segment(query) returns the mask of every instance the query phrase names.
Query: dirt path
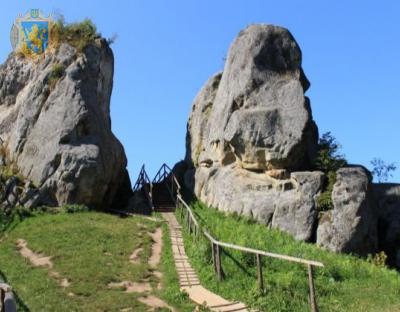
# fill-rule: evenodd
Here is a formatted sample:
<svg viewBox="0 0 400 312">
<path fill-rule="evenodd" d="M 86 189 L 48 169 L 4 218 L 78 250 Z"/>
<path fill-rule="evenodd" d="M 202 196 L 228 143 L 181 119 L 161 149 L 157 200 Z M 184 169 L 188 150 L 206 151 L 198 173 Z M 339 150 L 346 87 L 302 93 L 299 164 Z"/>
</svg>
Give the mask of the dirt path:
<svg viewBox="0 0 400 312">
<path fill-rule="evenodd" d="M 144 248 L 140 247 L 136 249 L 135 249 L 131 255 L 130 254 L 129 261 L 134 264 L 139 264 L 140 262 L 140 255 L 143 251 L 143 249 Z"/>
<path fill-rule="evenodd" d="M 17 247 L 21 255 L 29 260 L 33 266 L 38 267 L 49 267 L 49 275 L 56 279 L 61 287 L 66 288 L 70 286 L 71 282 L 66 278 L 61 277 L 57 271 L 52 270 L 53 264 L 51 260 L 52 256 L 44 256 L 35 252 L 28 248 L 28 244 L 26 240 L 22 239 L 17 239 Z"/>
<path fill-rule="evenodd" d="M 148 280 L 149 279 L 137 282 L 127 281 L 115 282 L 107 284 L 109 288 L 118 288 L 122 289 L 127 293 L 134 293 L 143 294 L 138 299 L 140 302 L 146 305 L 154 311 L 161 308 L 166 308 L 174 312 L 176 311 L 175 309 L 159 298 L 151 294 L 153 289 Z M 148 261 L 150 269 L 152 275 L 156 277 L 159 281 L 157 289 L 161 289 L 162 285 L 161 286 L 162 273 L 157 269 L 160 263 L 162 250 L 162 230 L 160 226 L 153 232 L 146 233 L 152 238 L 151 254 Z M 129 262 L 133 264 L 140 264 L 140 255 L 144 250 L 141 245 L 132 252 L 129 258 Z M 141 226 L 142 231 L 146 229 L 146 226 Z M 127 309 L 124 311 L 131 311 L 131 309 Z"/>
<path fill-rule="evenodd" d="M 130 293 L 140 293 L 149 292 L 152 290 L 151 285 L 147 282 L 137 282 L 139 283 L 128 281 L 124 281 L 120 282 L 110 283 L 108 285 L 109 288 L 121 288 L 125 289 L 125 292 Z"/>
<path fill-rule="evenodd" d="M 34 252 L 32 250 L 27 247 L 27 243 L 28 242 L 23 239 L 18 239 L 17 242 L 17 248 L 18 248 L 21 255 L 29 260 L 33 266 L 46 266 L 52 269 L 53 265 L 53 264 L 51 260 L 51 257 L 42 255 Z"/>
<path fill-rule="evenodd" d="M 150 257 L 148 263 L 152 268 L 156 268 L 159 264 L 161 259 L 162 245 L 162 229 L 158 227 L 154 233 L 149 233 L 153 241 L 152 248 L 151 256 Z"/>
<path fill-rule="evenodd" d="M 181 227 L 177 221 L 174 213 L 163 213 L 163 218 L 168 222 L 172 244 L 172 249 L 177 272 L 178 272 L 181 290 L 186 292 L 189 296 L 191 300 L 200 305 L 204 304 L 212 311 L 224 312 L 233 311 L 238 311 L 242 312 L 249 311 L 244 303 L 237 302 L 233 302 L 226 300 L 205 288 L 201 285 L 196 273 L 189 263 L 188 258 L 185 252 L 181 230 Z"/>
<path fill-rule="evenodd" d="M 170 306 L 162 300 L 157 297 L 150 295 L 145 297 L 140 297 L 138 300 L 143 303 L 150 307 L 152 307 L 154 310 L 162 308 L 167 308 L 173 312 L 177 311 L 172 307 Z"/>
</svg>

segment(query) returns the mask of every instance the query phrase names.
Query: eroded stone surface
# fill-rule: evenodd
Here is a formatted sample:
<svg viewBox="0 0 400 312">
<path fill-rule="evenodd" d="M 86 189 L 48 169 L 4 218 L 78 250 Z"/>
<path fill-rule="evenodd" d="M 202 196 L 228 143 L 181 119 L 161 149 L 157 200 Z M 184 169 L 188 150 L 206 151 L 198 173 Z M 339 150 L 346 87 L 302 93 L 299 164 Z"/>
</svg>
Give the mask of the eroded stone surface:
<svg viewBox="0 0 400 312">
<path fill-rule="evenodd" d="M 293 37 L 286 29 L 271 25 L 251 25 L 240 33 L 229 49 L 224 71 L 212 77 L 206 84 L 195 99 L 188 125 L 186 160 L 196 165 L 203 163 L 207 165 L 237 162 L 242 168 L 259 170 L 289 168 L 293 169 L 304 168 L 315 154 L 317 142 L 317 130 L 312 118 L 309 100 L 303 95 L 309 84 L 301 68 L 301 51 Z"/>
<path fill-rule="evenodd" d="M 332 198 L 334 208 L 329 216 L 321 221 L 322 226 L 318 231 L 317 236 L 318 243 L 322 246 L 337 252 L 356 253 L 361 255 L 365 255 L 376 252 L 378 247 L 377 224 L 378 217 L 376 211 L 370 188 L 371 177 L 369 172 L 365 168 L 354 166 L 355 167 L 342 168 L 337 171 L 337 179 L 333 189 Z"/>
<path fill-rule="evenodd" d="M 40 190 L 42 203 L 50 205 L 58 205 L 78 203 L 98 208 L 104 208 L 114 203 L 116 196 L 123 197 L 121 190 L 130 193 L 130 184 L 126 169 L 126 157 L 122 146 L 112 133 L 110 117 L 110 99 L 113 83 L 114 60 L 112 51 L 104 40 L 98 39 L 95 44 L 88 46 L 83 53 L 78 53 L 69 45 L 63 44 L 56 53 L 49 53 L 39 61 L 34 61 L 12 54 L 0 68 L 0 136 L 4 144 L 7 159 L 16 163 L 21 174 L 36 185 Z M 60 77 L 53 79 L 56 67 L 63 69 L 59 71 Z"/>
<path fill-rule="evenodd" d="M 311 112 L 309 100 L 303 95 L 309 85 L 301 67 L 301 50 L 288 30 L 272 25 L 251 25 L 240 33 L 230 47 L 223 72 L 212 76 L 195 98 L 188 124 L 185 161 L 188 169 L 185 175 L 186 185 L 203 201 L 209 205 L 224 211 L 246 215 L 270 226 L 279 228 L 289 232 L 299 239 L 311 240 L 316 221 L 315 195 L 322 189 L 323 177 L 322 173 L 294 173 L 294 170 L 307 168 L 315 154 L 318 134 Z M 300 184 L 297 179 L 303 179 Z"/>
</svg>

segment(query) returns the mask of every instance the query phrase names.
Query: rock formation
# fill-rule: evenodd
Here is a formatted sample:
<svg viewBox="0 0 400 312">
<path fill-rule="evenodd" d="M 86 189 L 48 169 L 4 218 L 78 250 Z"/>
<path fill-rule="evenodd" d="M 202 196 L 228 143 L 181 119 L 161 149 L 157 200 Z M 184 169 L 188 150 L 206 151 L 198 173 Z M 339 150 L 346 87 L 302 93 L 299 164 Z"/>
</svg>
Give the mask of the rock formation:
<svg viewBox="0 0 400 312">
<path fill-rule="evenodd" d="M 223 73 L 211 78 L 195 100 L 189 123 L 187 146 L 188 153 L 186 159 L 195 164 L 220 165 L 224 166 L 234 162 L 243 168 L 251 170 L 290 169 L 302 169 L 308 167 L 316 151 L 318 136 L 317 128 L 312 118 L 309 100 L 303 95 L 310 85 L 301 68 L 301 51 L 291 34 L 285 29 L 270 25 L 253 25 L 241 32 L 230 48 Z"/>
<path fill-rule="evenodd" d="M 311 240 L 317 217 L 314 198 L 322 187 L 323 174 L 319 172 L 311 173 L 302 172 L 290 173 L 294 170 L 308 169 L 317 149 L 318 131 L 312 117 L 309 101 L 303 94 L 310 85 L 301 68 L 301 51 L 293 37 L 286 29 L 270 25 L 252 25 L 241 32 L 230 48 L 223 72 L 212 77 L 196 97 L 188 124 L 186 161 L 191 169 L 187 173 L 187 182 L 201 200 L 221 210 L 232 211 L 250 216 L 266 224 L 284 229 L 293 234 L 300 239 Z"/>
<path fill-rule="evenodd" d="M 361 255 L 371 254 L 383 250 L 389 255 L 390 261 L 400 267 L 400 186 L 372 184 L 370 172 L 359 165 L 338 169 L 332 195 L 333 209 L 326 212 L 317 211 L 316 199 L 326 186 L 325 174 L 314 169 L 313 161 L 318 149 L 318 129 L 313 120 L 309 100 L 304 94 L 310 85 L 302 69 L 300 48 L 287 29 L 270 25 L 252 25 L 239 33 L 229 50 L 224 70 L 209 79 L 194 100 L 187 130 L 185 161 L 174 168 L 178 172 L 186 168 L 183 177 L 185 185 L 203 202 L 222 211 L 233 212 L 253 218 L 271 227 L 276 227 L 292 234 L 295 238 L 318 243 L 322 247 L 338 252 L 357 253 Z"/>
<path fill-rule="evenodd" d="M 56 52 L 50 52 L 36 60 L 22 57 L 13 53 L 0 68 L 0 134 L 3 144 L 2 149 L 7 165 L 13 164 L 17 167 L 20 175 L 32 182 L 40 192 L 41 204 L 60 205 L 73 203 L 86 205 L 97 208 L 106 208 L 115 203 L 116 194 L 121 193 L 123 189 L 130 191 L 130 183 L 126 168 L 127 162 L 123 147 L 111 132 L 110 107 L 110 99 L 113 83 L 113 53 L 104 39 L 96 39 L 95 43 L 88 45 L 81 54 L 74 48 L 64 42 Z"/>
<path fill-rule="evenodd" d="M 334 207 L 330 214 L 321 219 L 317 233 L 317 244 L 326 247 L 331 250 L 338 252 L 356 253 L 361 255 L 365 255 L 377 250 L 377 218 L 371 191 L 371 177 L 369 172 L 363 167 L 351 167 L 347 168 L 342 168 L 337 171 L 337 180 L 334 186 L 332 194 L 332 199 Z"/>
<path fill-rule="evenodd" d="M 400 268 L 400 184 L 395 184 L 384 183 L 380 184 L 372 184 L 372 192 L 374 200 L 376 212 L 378 218 L 377 223 L 378 250 L 384 250 L 388 257 L 389 264 Z"/>
</svg>

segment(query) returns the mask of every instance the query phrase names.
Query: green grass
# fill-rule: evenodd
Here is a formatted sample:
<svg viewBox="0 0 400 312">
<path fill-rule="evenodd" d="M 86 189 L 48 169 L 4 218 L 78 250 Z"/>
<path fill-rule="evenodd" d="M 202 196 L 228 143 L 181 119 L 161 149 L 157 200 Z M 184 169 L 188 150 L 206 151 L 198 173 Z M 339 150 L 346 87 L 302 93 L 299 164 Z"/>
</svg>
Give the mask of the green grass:
<svg viewBox="0 0 400 312">
<path fill-rule="evenodd" d="M 52 66 L 52 69 L 49 76 L 48 77 L 47 83 L 49 86 L 52 91 L 55 87 L 58 81 L 61 79 L 65 72 L 65 67 L 62 65 L 57 63 Z"/>
<path fill-rule="evenodd" d="M 203 225 L 207 224 L 209 231 L 219 240 L 240 245 L 322 262 L 326 267 L 315 269 L 315 280 L 318 305 L 321 311 L 400 311 L 400 276 L 396 271 L 385 268 L 375 266 L 357 257 L 348 255 L 339 255 L 320 249 L 314 245 L 294 240 L 291 236 L 276 230 L 269 229 L 252 221 L 232 215 L 226 215 L 199 203 L 195 203 L 191 205 L 195 213 Z M 186 231 L 184 235 L 186 250 L 192 264 L 198 273 L 202 284 L 217 293 L 229 299 L 240 300 L 262 311 L 309 311 L 308 296 L 307 271 L 304 265 L 268 258 L 263 258 L 263 271 L 266 287 L 265 292 L 261 293 L 257 286 L 255 256 L 224 249 L 222 256 L 222 261 L 225 278 L 221 283 L 217 281 L 212 264 L 210 243 L 203 238 L 196 244 Z"/>
<path fill-rule="evenodd" d="M 90 19 L 86 19 L 80 22 L 74 23 L 66 23 L 62 19 L 50 24 L 50 44 L 57 48 L 60 44 L 65 42 L 76 48 L 78 52 L 82 52 L 87 46 L 94 43 L 96 38 L 99 38 L 101 35 L 97 31 L 97 27 Z"/>
<path fill-rule="evenodd" d="M 130 308 L 134 311 L 148 311 L 148 307 L 138 301 L 139 293 L 126 294 L 122 289 L 108 289 L 108 283 L 126 280 L 138 282 L 149 277 L 153 289 L 152 293 L 161 297 L 180 311 L 189 311 L 193 309 L 186 297 L 179 292 L 176 273 L 172 261 L 168 239 L 164 237 L 163 259 L 159 269 L 163 274 L 162 283 L 165 289 L 157 290 L 158 279 L 151 274 L 151 269 L 147 263 L 151 252 L 151 237 L 147 234 L 162 224 L 139 217 L 122 218 L 104 213 L 90 212 L 53 214 L 45 213 L 34 215 L 20 222 L 14 222 L 0 237 L 0 271 L 2 276 L 13 288 L 18 298 L 20 311 L 118 311 L 124 308 Z M 53 270 L 71 281 L 71 285 L 63 289 L 54 277 L 49 276 L 49 268 L 32 266 L 29 261 L 21 256 L 16 247 L 16 241 L 21 238 L 28 242 L 28 248 L 47 256 L 52 256 Z M 129 263 L 129 255 L 140 245 L 143 249 L 140 265 Z M 68 296 L 71 292 L 75 296 Z M 162 229 L 166 231 L 165 224 Z"/>
</svg>

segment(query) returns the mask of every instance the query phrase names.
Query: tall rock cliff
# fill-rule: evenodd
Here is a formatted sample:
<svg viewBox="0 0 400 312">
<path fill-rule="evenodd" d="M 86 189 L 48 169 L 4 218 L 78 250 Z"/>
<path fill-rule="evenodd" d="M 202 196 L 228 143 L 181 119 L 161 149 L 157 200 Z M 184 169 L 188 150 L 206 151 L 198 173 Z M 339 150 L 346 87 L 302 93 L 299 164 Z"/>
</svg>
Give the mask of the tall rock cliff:
<svg viewBox="0 0 400 312">
<path fill-rule="evenodd" d="M 110 108 L 110 99 L 112 91 L 114 63 L 113 54 L 105 40 L 97 39 L 79 54 L 74 47 L 64 43 L 55 53 L 49 53 L 37 60 L 22 57 L 13 53 L 0 68 L 0 135 L 2 142 L 2 151 L 6 164 L 16 166 L 20 175 L 33 183 L 40 192 L 40 203 L 49 205 L 82 204 L 97 208 L 106 208 L 115 203 L 116 195 L 124 190 L 130 192 L 129 179 L 126 169 L 127 162 L 123 147 L 111 131 Z"/>
</svg>

